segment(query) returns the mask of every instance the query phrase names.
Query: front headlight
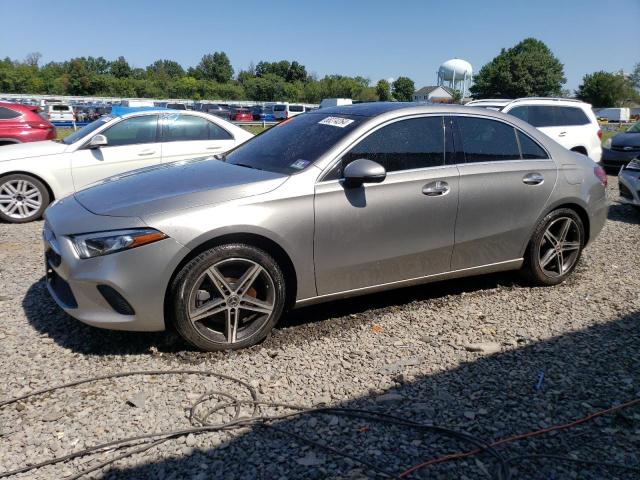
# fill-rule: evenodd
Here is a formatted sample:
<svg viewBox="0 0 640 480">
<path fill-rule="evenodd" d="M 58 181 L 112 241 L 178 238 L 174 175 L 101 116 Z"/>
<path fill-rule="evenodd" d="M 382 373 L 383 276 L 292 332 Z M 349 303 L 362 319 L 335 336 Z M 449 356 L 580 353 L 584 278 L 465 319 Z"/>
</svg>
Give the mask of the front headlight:
<svg viewBox="0 0 640 480">
<path fill-rule="evenodd" d="M 165 234 L 154 229 L 148 228 L 141 228 L 139 229 L 121 230 L 106 232 L 99 232 L 72 236 L 71 239 L 80 258 L 84 259 L 96 257 L 134 248 L 161 240 L 168 237 Z"/>
<path fill-rule="evenodd" d="M 612 138 L 608 138 L 603 144 L 603 147 L 609 149 L 611 148 L 612 142 Z"/>
</svg>

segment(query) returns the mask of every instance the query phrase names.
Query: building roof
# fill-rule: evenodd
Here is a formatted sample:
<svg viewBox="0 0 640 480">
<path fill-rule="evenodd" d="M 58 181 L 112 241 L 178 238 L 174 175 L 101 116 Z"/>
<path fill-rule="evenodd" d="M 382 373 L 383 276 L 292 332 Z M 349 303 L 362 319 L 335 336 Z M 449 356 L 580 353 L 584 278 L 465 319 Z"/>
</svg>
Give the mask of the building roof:
<svg viewBox="0 0 640 480">
<path fill-rule="evenodd" d="M 445 86 L 425 86 L 414 92 L 414 95 L 427 95 L 439 88 L 441 88 L 447 92 L 448 94 L 453 96 L 454 91 L 450 88 Z"/>
</svg>

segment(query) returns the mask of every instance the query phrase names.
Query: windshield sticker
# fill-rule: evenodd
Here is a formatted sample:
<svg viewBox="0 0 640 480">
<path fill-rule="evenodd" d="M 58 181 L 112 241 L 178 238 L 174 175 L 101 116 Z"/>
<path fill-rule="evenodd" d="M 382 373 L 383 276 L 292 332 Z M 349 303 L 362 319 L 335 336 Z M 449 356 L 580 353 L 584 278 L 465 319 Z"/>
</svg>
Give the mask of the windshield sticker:
<svg viewBox="0 0 640 480">
<path fill-rule="evenodd" d="M 309 166 L 310 161 L 301 159 L 298 159 L 290 165 L 290 167 L 296 169 L 300 170 L 304 169 L 308 164 Z"/>
<path fill-rule="evenodd" d="M 317 123 L 321 124 L 333 126 L 343 128 L 354 122 L 354 120 L 338 117 L 327 117 Z"/>
</svg>

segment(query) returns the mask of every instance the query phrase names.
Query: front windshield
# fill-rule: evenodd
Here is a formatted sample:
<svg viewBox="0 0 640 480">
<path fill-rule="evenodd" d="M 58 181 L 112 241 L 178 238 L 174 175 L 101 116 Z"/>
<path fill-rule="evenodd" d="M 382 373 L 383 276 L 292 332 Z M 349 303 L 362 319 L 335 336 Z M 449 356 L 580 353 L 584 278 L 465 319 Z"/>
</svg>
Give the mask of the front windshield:
<svg viewBox="0 0 640 480">
<path fill-rule="evenodd" d="M 106 116 L 98 119 L 90 123 L 76 131 L 72 134 L 63 139 L 63 143 L 70 145 L 78 141 L 107 123 L 114 118 L 112 117 Z"/>
<path fill-rule="evenodd" d="M 629 133 L 640 133 L 640 121 L 638 122 L 637 122 L 633 125 L 626 131 Z"/>
<path fill-rule="evenodd" d="M 362 117 L 347 115 L 329 115 L 317 113 L 301 114 L 274 127 L 257 136 L 228 153 L 225 159 L 228 163 L 289 175 L 301 171 L 310 165 L 362 122 Z"/>
</svg>

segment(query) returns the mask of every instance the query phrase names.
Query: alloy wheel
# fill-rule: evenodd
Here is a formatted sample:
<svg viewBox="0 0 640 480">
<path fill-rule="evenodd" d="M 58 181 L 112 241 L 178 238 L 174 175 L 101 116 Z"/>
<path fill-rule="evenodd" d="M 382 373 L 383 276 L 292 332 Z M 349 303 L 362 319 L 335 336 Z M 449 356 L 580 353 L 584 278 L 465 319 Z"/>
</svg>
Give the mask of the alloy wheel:
<svg viewBox="0 0 640 480">
<path fill-rule="evenodd" d="M 25 179 L 13 179 L 0 184 L 0 211 L 9 218 L 18 219 L 26 219 L 36 214 L 42 206 L 42 196 L 37 186 Z"/>
<path fill-rule="evenodd" d="M 540 245 L 538 259 L 539 265 L 544 274 L 550 277 L 556 278 L 562 276 L 574 266 L 579 256 L 582 245 L 581 231 L 578 225 L 572 218 L 566 217 L 559 217 L 549 224 L 544 233 Z"/>
<path fill-rule="evenodd" d="M 250 337 L 259 331 L 264 324 L 268 321 L 274 310 L 276 302 L 276 294 L 273 280 L 265 268 L 251 260 L 243 258 L 229 258 L 216 263 L 204 271 L 193 285 L 188 297 L 188 317 L 195 330 L 206 339 L 215 342 L 232 344 Z"/>
</svg>

